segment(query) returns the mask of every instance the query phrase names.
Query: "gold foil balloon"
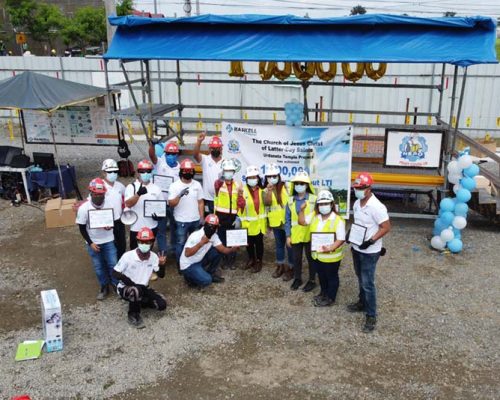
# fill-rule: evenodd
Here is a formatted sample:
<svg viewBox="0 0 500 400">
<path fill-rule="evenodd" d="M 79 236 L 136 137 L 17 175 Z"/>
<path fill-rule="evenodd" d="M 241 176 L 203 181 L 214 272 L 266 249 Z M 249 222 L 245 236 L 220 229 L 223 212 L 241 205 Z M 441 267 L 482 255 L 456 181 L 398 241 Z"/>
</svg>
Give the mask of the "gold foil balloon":
<svg viewBox="0 0 500 400">
<path fill-rule="evenodd" d="M 364 71 L 365 67 L 365 63 L 357 63 L 356 70 L 357 71 L 352 71 L 350 65 L 350 63 L 342 63 L 342 69 L 345 79 L 349 80 L 350 81 L 355 82 L 362 78 Z"/>
<path fill-rule="evenodd" d="M 387 67 L 387 63 L 379 63 L 378 69 L 375 70 L 373 67 L 373 63 L 365 63 L 365 69 L 367 76 L 376 81 L 385 75 Z"/>
<path fill-rule="evenodd" d="M 295 76 L 299 79 L 303 81 L 306 81 L 310 79 L 314 76 L 316 69 L 315 63 L 313 62 L 305 62 L 303 67 L 300 62 L 294 62 L 293 65 L 293 69 Z"/>
<path fill-rule="evenodd" d="M 325 71 L 323 67 L 323 63 L 319 62 L 316 62 L 315 65 L 316 73 L 319 78 L 324 81 L 329 81 L 335 78 L 336 73 L 337 71 L 337 67 L 336 63 L 330 62 L 328 71 Z"/>
</svg>

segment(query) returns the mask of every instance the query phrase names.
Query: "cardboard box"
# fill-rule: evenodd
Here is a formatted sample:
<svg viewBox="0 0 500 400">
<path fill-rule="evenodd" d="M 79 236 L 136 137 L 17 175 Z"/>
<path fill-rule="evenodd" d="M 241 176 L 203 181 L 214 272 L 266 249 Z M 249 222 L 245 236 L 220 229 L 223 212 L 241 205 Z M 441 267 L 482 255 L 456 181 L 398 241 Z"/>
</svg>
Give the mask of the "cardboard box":
<svg viewBox="0 0 500 400">
<path fill-rule="evenodd" d="M 63 349 L 62 320 L 61 304 L 56 289 L 41 291 L 41 298 L 42 320 L 46 350 L 48 352 L 59 351 Z"/>
<path fill-rule="evenodd" d="M 76 216 L 76 212 L 72 208 L 77 199 L 67 199 L 56 198 L 47 201 L 45 208 L 45 215 L 46 227 L 49 228 L 72 226 L 75 224 Z"/>
</svg>

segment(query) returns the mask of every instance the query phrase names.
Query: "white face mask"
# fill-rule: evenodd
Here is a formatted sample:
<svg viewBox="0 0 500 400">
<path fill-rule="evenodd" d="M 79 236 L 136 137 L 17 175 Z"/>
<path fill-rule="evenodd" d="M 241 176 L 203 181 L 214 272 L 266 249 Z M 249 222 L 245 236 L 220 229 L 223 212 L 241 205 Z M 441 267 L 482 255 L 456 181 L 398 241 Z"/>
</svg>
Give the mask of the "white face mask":
<svg viewBox="0 0 500 400">
<path fill-rule="evenodd" d="M 118 173 L 116 172 L 108 172 L 107 175 L 106 179 L 110 182 L 114 183 L 117 179 L 118 177 Z"/>
<path fill-rule="evenodd" d="M 139 250 L 144 254 L 150 251 L 151 247 L 151 245 L 150 244 L 140 243 L 138 245 Z"/>
<path fill-rule="evenodd" d="M 279 182 L 279 178 L 275 177 L 269 179 L 269 183 L 273 184 L 271 185 L 275 185 Z"/>
<path fill-rule="evenodd" d="M 256 178 L 249 178 L 251 179 L 247 179 L 247 184 L 251 187 L 255 187 L 257 185 L 258 181 L 258 179 Z"/>
<path fill-rule="evenodd" d="M 318 208 L 319 212 L 323 215 L 325 215 L 329 214 L 332 210 L 332 206 L 328 204 L 324 205 L 319 205 Z"/>
<path fill-rule="evenodd" d="M 306 185 L 304 184 L 296 184 L 294 187 L 296 192 L 300 194 L 304 193 L 306 190 Z"/>
<path fill-rule="evenodd" d="M 365 198 L 365 192 L 364 188 L 363 190 L 354 189 L 355 195 L 356 198 L 361 200 Z"/>
<path fill-rule="evenodd" d="M 229 180 L 231 180 L 232 179 L 234 175 L 234 171 L 224 171 L 223 174 L 224 179 Z"/>
</svg>

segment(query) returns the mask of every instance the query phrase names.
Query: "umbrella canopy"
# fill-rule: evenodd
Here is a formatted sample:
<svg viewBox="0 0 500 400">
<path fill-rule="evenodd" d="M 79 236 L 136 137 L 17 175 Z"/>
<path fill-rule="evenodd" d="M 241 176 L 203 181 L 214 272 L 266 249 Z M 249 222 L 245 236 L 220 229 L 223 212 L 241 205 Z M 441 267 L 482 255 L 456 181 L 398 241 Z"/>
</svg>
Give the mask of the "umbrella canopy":
<svg viewBox="0 0 500 400">
<path fill-rule="evenodd" d="M 0 81 L 0 108 L 41 110 L 49 112 L 58 108 L 85 101 L 108 94 L 106 89 L 54 78 L 44 75 L 29 71 L 26 71 L 14 77 Z"/>
</svg>

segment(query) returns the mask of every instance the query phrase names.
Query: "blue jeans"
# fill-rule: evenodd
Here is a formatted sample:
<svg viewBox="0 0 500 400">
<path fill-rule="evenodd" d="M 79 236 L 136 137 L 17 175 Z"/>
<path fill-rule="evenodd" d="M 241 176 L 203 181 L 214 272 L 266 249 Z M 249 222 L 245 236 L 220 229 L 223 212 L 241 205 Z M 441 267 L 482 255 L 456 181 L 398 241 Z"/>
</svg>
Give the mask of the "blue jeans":
<svg viewBox="0 0 500 400">
<path fill-rule="evenodd" d="M 191 222 L 176 222 L 175 225 L 176 229 L 175 233 L 176 247 L 176 258 L 178 264 L 182 253 L 185 244 L 189 235 L 200 227 L 200 222 L 198 220 Z"/>
<path fill-rule="evenodd" d="M 285 249 L 286 249 L 288 264 L 290 267 L 293 266 L 293 256 L 292 249 L 286 246 L 286 234 L 284 229 L 278 228 L 272 228 L 275 240 L 276 264 L 285 264 Z"/>
<path fill-rule="evenodd" d="M 101 286 L 104 286 L 110 283 L 114 285 L 118 283 L 117 279 L 112 277 L 112 272 L 117 262 L 117 252 L 116 247 L 113 241 L 102 244 L 99 244 L 100 250 L 99 252 L 95 252 L 89 245 L 86 245 L 89 256 L 90 255 L 97 278 Z"/>
<path fill-rule="evenodd" d="M 381 253 L 376 253 L 368 254 L 359 252 L 353 249 L 352 248 L 353 264 L 355 272 L 358 278 L 359 290 L 359 300 L 364 306 L 366 311 L 366 315 L 370 317 L 376 317 L 376 298 L 375 275 L 376 265 Z"/>
<path fill-rule="evenodd" d="M 158 221 L 158 229 L 157 242 L 159 251 L 170 255 L 175 253 L 176 246 L 175 231 L 176 229 L 175 224 L 175 220 L 173 216 L 173 212 L 171 208 L 167 207 L 166 217 Z M 169 229 L 170 239 L 167 244 L 167 226 L 169 223 Z"/>
<path fill-rule="evenodd" d="M 201 261 L 193 264 L 186 269 L 182 271 L 185 279 L 188 283 L 198 286 L 204 287 L 210 285 L 212 282 L 212 275 L 216 270 L 221 260 L 221 254 L 212 246 L 210 249 Z"/>
</svg>

